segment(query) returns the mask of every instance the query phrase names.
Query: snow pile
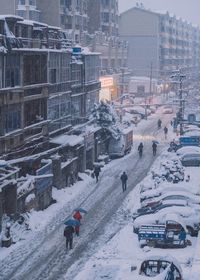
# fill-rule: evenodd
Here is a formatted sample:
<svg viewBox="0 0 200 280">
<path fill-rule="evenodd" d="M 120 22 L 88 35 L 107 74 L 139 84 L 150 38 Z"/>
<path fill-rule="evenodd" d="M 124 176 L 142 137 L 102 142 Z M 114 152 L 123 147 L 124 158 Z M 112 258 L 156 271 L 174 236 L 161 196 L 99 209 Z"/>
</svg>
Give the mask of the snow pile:
<svg viewBox="0 0 200 280">
<path fill-rule="evenodd" d="M 26 197 L 25 202 L 26 206 L 28 204 L 35 199 L 35 194 L 30 194 Z"/>
<path fill-rule="evenodd" d="M 18 198 L 25 194 L 25 193 L 30 192 L 35 188 L 34 181 L 34 177 L 28 176 L 28 177 L 23 179 L 23 181 L 19 180 L 18 182 L 17 193 Z"/>
</svg>

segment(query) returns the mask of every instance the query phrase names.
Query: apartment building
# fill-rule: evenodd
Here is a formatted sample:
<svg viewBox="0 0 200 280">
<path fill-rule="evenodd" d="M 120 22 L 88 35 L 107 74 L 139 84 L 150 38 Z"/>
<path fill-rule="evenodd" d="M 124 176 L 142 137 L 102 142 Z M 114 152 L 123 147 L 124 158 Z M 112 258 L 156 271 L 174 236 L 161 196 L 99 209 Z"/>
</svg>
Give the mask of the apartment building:
<svg viewBox="0 0 200 280">
<path fill-rule="evenodd" d="M 119 14 L 118 9 L 118 0 L 100 0 L 102 1 L 94 0 L 88 0 L 88 5 L 91 9 L 88 9 L 89 21 L 88 30 L 90 34 L 95 33 L 95 31 L 101 31 L 105 34 L 111 36 L 118 36 L 118 18 Z"/>
<path fill-rule="evenodd" d="M 87 12 L 87 0 L 41 0 L 37 1 L 37 5 L 41 13 L 41 21 L 46 23 L 49 25 L 57 26 L 67 31 L 67 32 L 74 42 L 80 43 L 80 38 L 82 33 L 87 30 L 88 19 Z"/>
<path fill-rule="evenodd" d="M 0 8 L 1 6 L 0 13 L 2 15 L 9 14 L 13 15 L 17 15 L 29 20 L 40 21 L 40 11 L 37 9 L 36 0 L 0 0 Z"/>
<path fill-rule="evenodd" d="M 43 149 L 50 134 L 56 131 L 62 131 L 67 127 L 74 123 L 84 122 L 89 112 L 88 103 L 98 101 L 98 94 L 100 86 L 99 79 L 99 53 L 83 52 L 81 49 L 78 55 L 74 54 L 71 48 L 67 48 L 65 33 L 59 28 L 36 22 L 25 20 L 17 16 L 1 16 L 0 21 L 0 109 L 0 154 L 7 153 L 21 149 L 29 149 L 37 143 L 37 150 Z"/>
<path fill-rule="evenodd" d="M 168 13 L 158 13 L 138 7 L 135 7 L 121 14 L 120 19 L 120 29 L 119 27 L 120 39 L 129 41 L 128 65 L 132 70 L 134 75 L 139 76 L 149 76 L 152 68 L 153 77 L 158 78 L 169 77 L 170 73 L 174 70 L 181 68 L 190 73 L 200 68 L 199 57 L 200 44 L 199 35 L 199 28 L 194 26 L 186 21 Z"/>
</svg>

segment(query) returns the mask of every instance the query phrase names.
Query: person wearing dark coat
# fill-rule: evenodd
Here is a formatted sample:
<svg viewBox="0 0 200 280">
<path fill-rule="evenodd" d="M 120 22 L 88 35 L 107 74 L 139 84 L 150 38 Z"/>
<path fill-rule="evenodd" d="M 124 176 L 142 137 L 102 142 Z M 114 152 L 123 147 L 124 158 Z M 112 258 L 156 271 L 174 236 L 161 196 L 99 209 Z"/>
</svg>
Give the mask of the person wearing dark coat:
<svg viewBox="0 0 200 280">
<path fill-rule="evenodd" d="M 157 123 L 158 127 L 158 129 L 160 129 L 162 124 L 162 121 L 159 119 Z"/>
<path fill-rule="evenodd" d="M 128 177 L 125 171 L 124 171 L 120 178 L 121 178 L 122 184 L 122 188 L 123 192 L 125 192 L 127 187 L 127 183 Z"/>
<path fill-rule="evenodd" d="M 100 167 L 96 166 L 94 169 L 94 174 L 96 178 L 96 182 L 98 182 L 99 175 L 100 171 Z"/>
<path fill-rule="evenodd" d="M 157 150 L 157 145 L 154 141 L 152 145 L 153 154 L 155 157 Z"/>
<path fill-rule="evenodd" d="M 144 146 L 142 142 L 141 142 L 138 147 L 139 156 L 142 157 L 143 152 L 143 148 Z"/>
<path fill-rule="evenodd" d="M 165 125 L 164 130 L 165 139 L 167 139 L 168 129 Z"/>
<path fill-rule="evenodd" d="M 66 249 L 70 249 L 70 251 L 73 247 L 73 241 L 74 227 L 72 226 L 66 226 L 64 230 L 64 235 L 66 239 Z"/>
</svg>

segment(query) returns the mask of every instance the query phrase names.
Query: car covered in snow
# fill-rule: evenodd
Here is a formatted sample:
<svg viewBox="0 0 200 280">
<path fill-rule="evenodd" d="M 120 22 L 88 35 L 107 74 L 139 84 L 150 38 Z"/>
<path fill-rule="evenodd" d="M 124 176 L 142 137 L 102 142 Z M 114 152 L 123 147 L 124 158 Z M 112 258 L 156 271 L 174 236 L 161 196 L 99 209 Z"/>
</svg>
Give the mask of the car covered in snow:
<svg viewBox="0 0 200 280">
<path fill-rule="evenodd" d="M 176 259 L 170 256 L 150 256 L 144 259 L 141 265 L 139 273 L 141 275 L 143 275 L 148 277 L 153 277 L 153 279 L 164 280 L 183 280 L 182 271 L 181 267 Z"/>
<path fill-rule="evenodd" d="M 156 213 L 162 209 L 168 208 L 176 206 L 176 207 L 180 207 L 189 206 L 194 208 L 194 209 L 200 210 L 200 207 L 197 207 L 195 208 L 194 205 L 188 205 L 186 201 L 184 200 L 169 200 L 167 201 L 163 201 L 157 205 L 150 207 L 142 207 L 140 208 L 135 212 L 132 214 L 133 221 L 134 220 L 138 217 L 143 215 Z"/>
<path fill-rule="evenodd" d="M 180 157 L 185 156 L 183 155 L 194 154 L 200 154 L 200 147 L 196 146 L 184 146 L 177 150 L 176 154 Z"/>
<path fill-rule="evenodd" d="M 181 200 L 185 201 L 188 205 L 191 204 L 196 204 L 200 205 L 200 196 L 198 196 L 187 191 L 173 190 L 175 191 L 167 191 L 163 194 L 161 196 L 145 199 L 141 204 L 142 207 L 147 207 L 161 203 L 163 201 L 176 200 Z"/>
<path fill-rule="evenodd" d="M 159 187 L 154 189 L 147 190 L 141 193 L 140 196 L 140 202 L 142 202 L 149 199 L 152 199 L 157 198 L 162 196 L 160 195 L 168 194 L 166 193 L 173 192 L 171 193 L 175 192 L 176 193 L 177 191 L 186 193 L 191 194 L 193 193 L 188 189 L 181 186 L 180 186 L 176 188 L 173 187 L 168 184 L 163 184 Z"/>
<path fill-rule="evenodd" d="M 173 108 L 169 106 L 165 106 L 164 108 L 163 106 L 163 113 L 166 114 L 172 114 L 173 112 Z"/>
<path fill-rule="evenodd" d="M 181 162 L 183 166 L 200 166 L 200 147 L 196 146 L 186 146 L 177 150 L 177 152 L 176 152 L 179 157 Z"/>
<path fill-rule="evenodd" d="M 186 154 L 182 156 L 181 157 L 181 161 L 183 165 L 183 166 L 187 167 L 191 166 L 198 167 L 200 166 L 200 154 L 196 153 L 192 153 L 190 154 Z"/>
<path fill-rule="evenodd" d="M 173 206 L 166 208 L 162 209 L 156 213 L 143 215 L 136 218 L 133 223 L 133 231 L 137 234 L 142 225 L 151 224 L 165 224 L 169 218 L 170 214 L 174 216 L 174 222 L 176 222 L 180 224 L 185 228 L 187 229 L 188 233 L 192 236 L 197 236 L 200 228 L 200 211 L 196 210 L 191 207 L 187 206 L 181 206 L 183 207 L 177 206 Z"/>
</svg>

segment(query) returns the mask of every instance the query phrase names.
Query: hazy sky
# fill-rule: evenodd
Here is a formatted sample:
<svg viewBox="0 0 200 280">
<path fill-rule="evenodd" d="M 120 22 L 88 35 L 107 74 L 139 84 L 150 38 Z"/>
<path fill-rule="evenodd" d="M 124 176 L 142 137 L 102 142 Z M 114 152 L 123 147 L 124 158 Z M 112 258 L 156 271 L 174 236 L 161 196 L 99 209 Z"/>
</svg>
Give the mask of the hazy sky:
<svg viewBox="0 0 200 280">
<path fill-rule="evenodd" d="M 119 0 L 119 8 L 120 12 L 122 12 L 130 8 L 135 6 L 136 2 L 141 3 L 141 2 L 144 4 L 145 8 L 150 9 L 153 11 L 168 11 L 173 14 L 174 14 L 178 17 L 180 17 L 189 21 L 194 24 L 198 24 L 200 27 L 200 0 L 145 0 L 141 1 L 133 0 Z"/>
</svg>

